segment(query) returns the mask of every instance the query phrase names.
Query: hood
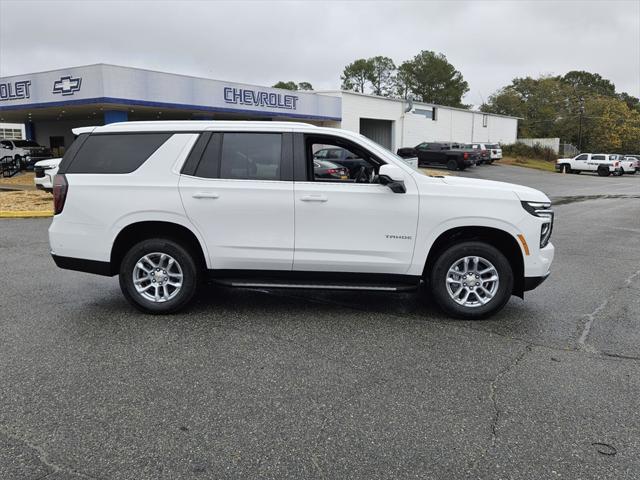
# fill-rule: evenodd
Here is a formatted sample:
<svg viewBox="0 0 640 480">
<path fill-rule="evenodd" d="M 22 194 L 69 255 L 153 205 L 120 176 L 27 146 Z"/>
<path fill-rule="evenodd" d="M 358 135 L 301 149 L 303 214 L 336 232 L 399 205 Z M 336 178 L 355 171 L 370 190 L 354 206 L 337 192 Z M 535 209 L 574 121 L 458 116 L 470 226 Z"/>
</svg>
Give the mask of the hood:
<svg viewBox="0 0 640 480">
<path fill-rule="evenodd" d="M 520 185 L 503 182 L 453 176 L 446 176 L 442 178 L 443 182 L 449 185 L 454 186 L 477 188 L 488 190 L 498 190 L 504 192 L 512 192 L 522 201 L 550 202 L 549 198 L 542 192 L 536 189 Z"/>
<path fill-rule="evenodd" d="M 57 167 L 60 163 L 62 159 L 63 158 L 52 158 L 50 159 L 42 160 L 35 163 L 34 166 L 43 167 Z"/>
</svg>

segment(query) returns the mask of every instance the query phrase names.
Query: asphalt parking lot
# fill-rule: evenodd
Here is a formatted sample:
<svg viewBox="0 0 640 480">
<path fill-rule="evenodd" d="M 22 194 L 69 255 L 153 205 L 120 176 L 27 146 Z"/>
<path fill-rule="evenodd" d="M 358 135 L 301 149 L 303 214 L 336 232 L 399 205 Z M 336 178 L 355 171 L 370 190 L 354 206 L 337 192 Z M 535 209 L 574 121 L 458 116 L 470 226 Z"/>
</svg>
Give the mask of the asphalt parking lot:
<svg viewBox="0 0 640 480">
<path fill-rule="evenodd" d="M 58 270 L 49 257 L 46 234 L 50 219 L 0 220 L 0 271 L 4 273 L 0 303 L 0 479 L 292 478 L 402 478 L 632 479 L 640 477 L 640 176 L 606 177 L 564 175 L 504 166 L 482 166 L 462 175 L 509 181 L 542 189 L 558 202 L 553 240 L 557 250 L 551 278 L 523 300 L 514 297 L 500 314 L 488 321 L 469 322 L 446 319 L 423 294 L 326 293 L 206 288 L 188 313 L 164 317 L 144 316 L 134 311 L 121 295 L 116 279 Z"/>
</svg>

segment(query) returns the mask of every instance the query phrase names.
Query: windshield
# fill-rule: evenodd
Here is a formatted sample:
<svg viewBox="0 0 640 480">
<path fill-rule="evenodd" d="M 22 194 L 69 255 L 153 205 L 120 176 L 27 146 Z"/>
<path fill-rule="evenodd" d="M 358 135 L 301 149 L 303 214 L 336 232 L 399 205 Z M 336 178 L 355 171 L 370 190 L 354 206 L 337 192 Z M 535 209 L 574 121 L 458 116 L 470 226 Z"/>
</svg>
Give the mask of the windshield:
<svg viewBox="0 0 640 480">
<path fill-rule="evenodd" d="M 18 147 L 39 147 L 39 146 L 36 142 L 32 141 L 22 140 L 16 140 L 18 141 L 14 141 L 15 146 Z"/>
</svg>

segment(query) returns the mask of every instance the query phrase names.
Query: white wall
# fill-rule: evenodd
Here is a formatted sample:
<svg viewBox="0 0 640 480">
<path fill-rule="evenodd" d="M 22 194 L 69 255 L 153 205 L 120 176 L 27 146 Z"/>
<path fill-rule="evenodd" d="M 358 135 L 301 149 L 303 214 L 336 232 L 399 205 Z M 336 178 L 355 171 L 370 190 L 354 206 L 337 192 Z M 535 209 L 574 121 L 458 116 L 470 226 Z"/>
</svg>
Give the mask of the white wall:
<svg viewBox="0 0 640 480">
<path fill-rule="evenodd" d="M 35 122 L 34 126 L 35 132 L 35 141 L 40 145 L 48 147 L 50 146 L 50 136 L 65 136 L 65 148 L 69 148 L 74 139 L 72 128 L 82 127 L 96 125 L 102 125 L 102 121 L 93 121 L 89 119 L 86 120 L 81 120 L 69 121 L 61 120 L 55 121 Z"/>
<path fill-rule="evenodd" d="M 478 142 L 486 142 L 515 143 L 517 135 L 517 119 L 486 114 L 458 109 L 430 105 L 416 102 L 412 112 L 404 113 L 406 103 L 400 100 L 377 97 L 346 92 L 342 92 L 342 117 L 341 128 L 359 132 L 361 118 L 367 118 L 393 121 L 392 142 L 394 152 L 397 148 L 414 146 L 423 141 Z M 431 110 L 436 107 L 436 121 L 422 114 L 412 113 L 416 110 Z M 483 115 L 487 115 L 487 127 L 483 126 Z M 340 95 L 337 91 L 325 94 Z"/>
</svg>

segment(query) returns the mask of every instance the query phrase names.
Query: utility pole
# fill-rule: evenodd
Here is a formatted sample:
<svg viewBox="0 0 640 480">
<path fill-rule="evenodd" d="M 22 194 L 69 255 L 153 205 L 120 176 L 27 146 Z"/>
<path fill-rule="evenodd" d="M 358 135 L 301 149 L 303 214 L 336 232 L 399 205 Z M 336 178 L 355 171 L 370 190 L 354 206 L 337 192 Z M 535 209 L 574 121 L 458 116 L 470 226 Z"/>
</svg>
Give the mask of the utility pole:
<svg viewBox="0 0 640 480">
<path fill-rule="evenodd" d="M 579 130 L 578 147 L 578 151 L 581 152 L 582 150 L 582 130 L 583 116 L 585 108 L 584 107 L 584 98 L 580 96 L 579 102 L 580 100 L 579 115 Z"/>
</svg>

